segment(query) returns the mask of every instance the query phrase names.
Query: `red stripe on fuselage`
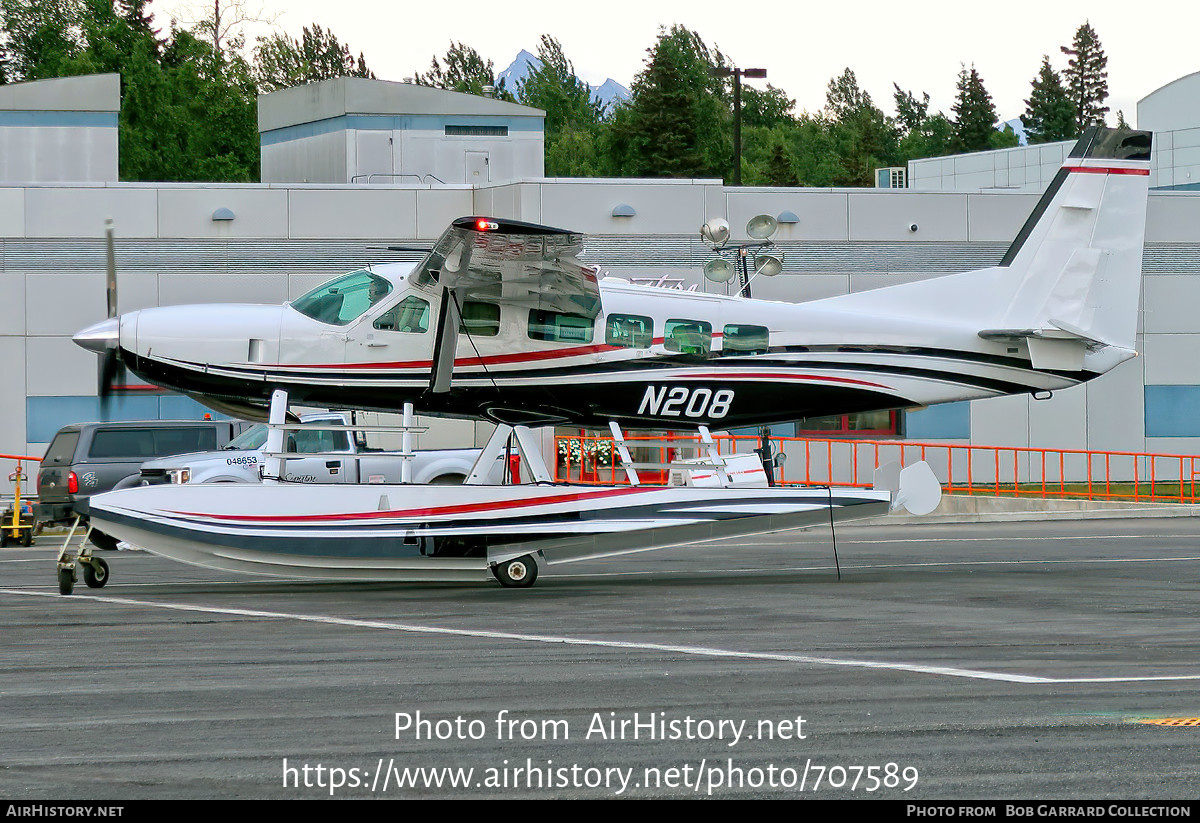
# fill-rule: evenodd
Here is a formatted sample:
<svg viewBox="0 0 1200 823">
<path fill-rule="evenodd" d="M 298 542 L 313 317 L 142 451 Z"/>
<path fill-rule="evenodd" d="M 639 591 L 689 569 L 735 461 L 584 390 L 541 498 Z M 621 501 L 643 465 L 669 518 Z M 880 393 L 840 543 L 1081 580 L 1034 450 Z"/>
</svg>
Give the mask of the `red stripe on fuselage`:
<svg viewBox="0 0 1200 823">
<path fill-rule="evenodd" d="M 305 515 L 241 515 L 178 511 L 171 511 L 172 514 L 210 518 L 220 520 L 244 522 L 248 521 L 285 523 L 292 522 L 338 521 L 403 517 L 407 518 L 439 516 L 505 509 L 515 509 L 547 504 L 564 503 L 651 491 L 656 490 L 651 488 L 624 488 L 535 498 L 441 506 L 416 509 Z"/>
<path fill-rule="evenodd" d="M 824 375 L 777 373 L 701 373 L 699 374 L 689 374 L 670 378 L 675 380 L 704 379 L 737 380 L 742 379 L 769 379 L 806 380 L 852 384 L 885 389 L 890 389 L 886 385 L 850 378 L 844 378 Z"/>
<path fill-rule="evenodd" d="M 1149 168 L 1098 167 L 1082 166 L 1066 166 L 1065 169 L 1069 172 L 1104 174 L 1123 174 L 1145 176 L 1149 176 Z"/>
</svg>

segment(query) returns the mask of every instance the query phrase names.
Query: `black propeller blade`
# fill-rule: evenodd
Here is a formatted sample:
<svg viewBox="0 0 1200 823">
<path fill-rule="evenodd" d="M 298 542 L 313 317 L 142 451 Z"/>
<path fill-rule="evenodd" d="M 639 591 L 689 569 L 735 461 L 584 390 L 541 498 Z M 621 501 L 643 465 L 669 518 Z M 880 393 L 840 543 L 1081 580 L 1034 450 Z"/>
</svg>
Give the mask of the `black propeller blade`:
<svg viewBox="0 0 1200 823">
<path fill-rule="evenodd" d="M 100 412 L 103 420 L 108 420 L 113 389 L 121 370 L 119 346 L 115 344 L 107 347 L 102 357 L 100 367 L 98 393 L 100 400 Z M 106 249 L 106 300 L 107 318 L 111 319 L 118 316 L 117 301 L 117 279 L 115 253 L 114 226 L 113 220 L 108 218 L 105 225 Z"/>
</svg>

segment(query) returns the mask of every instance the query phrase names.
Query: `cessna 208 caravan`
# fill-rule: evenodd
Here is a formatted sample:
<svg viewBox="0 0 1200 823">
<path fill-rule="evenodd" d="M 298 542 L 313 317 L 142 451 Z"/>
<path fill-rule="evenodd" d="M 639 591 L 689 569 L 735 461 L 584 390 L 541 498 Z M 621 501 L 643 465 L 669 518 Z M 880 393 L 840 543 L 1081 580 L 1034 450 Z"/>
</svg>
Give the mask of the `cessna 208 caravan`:
<svg viewBox="0 0 1200 823">
<path fill-rule="evenodd" d="M 220 410 L 262 416 L 275 391 L 302 404 L 393 411 L 412 403 L 421 413 L 486 419 L 512 427 L 564 424 L 634 428 L 741 427 L 819 416 L 1065 389 L 1098 376 L 1134 356 L 1151 143 L 1149 132 L 1092 128 L 1079 141 L 998 265 L 970 272 L 795 304 L 636 285 L 579 261 L 585 238 L 568 230 L 486 216 L 456 219 L 419 264 L 387 264 L 343 275 L 284 305 L 201 305 L 151 308 L 112 317 L 75 335 L 76 343 L 117 360 L 149 382 L 190 394 Z M 370 506 L 348 500 L 340 514 L 328 499 L 269 484 L 249 503 L 244 488 L 218 502 L 219 490 L 137 489 L 94 498 L 91 516 L 107 531 L 149 548 L 175 540 L 174 557 L 228 568 L 265 570 L 252 556 L 274 539 L 273 558 L 289 553 L 288 574 L 376 576 L 386 550 L 369 542 L 382 533 L 417 546 L 413 554 L 486 555 L 490 566 L 539 551 L 539 540 L 586 539 L 601 554 L 595 534 L 647 534 L 673 525 L 723 522 L 732 501 L 750 498 L 736 518 L 764 521 L 794 510 L 786 488 L 682 498 L 650 503 L 648 487 L 597 491 L 545 486 L 453 503 L 447 512 L 420 502 L 401 512 L 390 505 L 420 493 L 369 488 Z M 338 535 L 366 542 L 329 560 L 330 540 Z M 214 554 L 214 533 L 225 542 Z"/>
</svg>

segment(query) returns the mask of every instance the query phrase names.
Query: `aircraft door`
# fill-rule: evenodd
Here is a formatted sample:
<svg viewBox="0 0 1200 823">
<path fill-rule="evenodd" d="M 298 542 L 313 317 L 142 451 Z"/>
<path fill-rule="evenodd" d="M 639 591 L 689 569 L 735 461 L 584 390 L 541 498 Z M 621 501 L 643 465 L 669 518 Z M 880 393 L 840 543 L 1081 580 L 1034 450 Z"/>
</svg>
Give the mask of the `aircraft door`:
<svg viewBox="0 0 1200 823">
<path fill-rule="evenodd" d="M 349 432 L 333 430 L 299 430 L 288 432 L 285 441 L 285 450 L 289 455 L 285 468 L 285 478 L 294 482 L 315 483 L 338 483 L 353 482 L 357 479 L 349 476 L 348 458 L 335 453 L 350 454 Z M 290 455 L 301 455 L 294 458 Z"/>
<path fill-rule="evenodd" d="M 433 337 L 433 309 L 429 300 L 415 294 L 408 294 L 373 317 L 369 317 L 357 326 L 348 338 L 346 355 L 348 362 L 363 363 L 401 363 L 426 362 L 432 357 Z"/>
</svg>

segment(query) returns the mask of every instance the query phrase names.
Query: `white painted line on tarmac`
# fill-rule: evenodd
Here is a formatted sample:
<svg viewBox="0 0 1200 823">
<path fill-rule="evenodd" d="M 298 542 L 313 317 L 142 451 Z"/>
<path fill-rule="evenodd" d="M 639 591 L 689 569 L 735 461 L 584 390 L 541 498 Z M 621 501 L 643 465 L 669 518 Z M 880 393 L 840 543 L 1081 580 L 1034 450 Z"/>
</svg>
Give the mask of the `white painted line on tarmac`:
<svg viewBox="0 0 1200 823">
<path fill-rule="evenodd" d="M 1128 558 L 1051 560 L 1042 558 L 1007 560 L 937 561 L 887 564 L 883 563 L 861 564 L 842 563 L 840 567 L 843 571 L 868 571 L 878 569 L 977 566 L 1085 565 L 1089 564 L 1177 562 L 1200 562 L 1200 555 L 1164 558 Z M 697 570 L 693 569 L 663 569 L 615 572 L 584 572 L 568 573 L 550 572 L 546 578 L 591 578 L 645 576 L 669 574 L 674 575 L 725 575 L 767 573 L 779 573 L 835 570 L 836 566 L 832 564 L 807 566 L 788 566 Z"/>
<path fill-rule="evenodd" d="M 795 663 L 837 667 L 874 669 L 1023 684 L 1096 683 L 1200 680 L 1200 675 L 1085 678 L 1061 679 L 948 667 L 892 662 L 828 658 L 809 655 L 743 651 L 694 646 L 582 638 L 562 636 L 450 628 L 326 616 L 136 600 L 131 598 L 72 595 L 72 599 L 179 611 L 286 620 L 421 634 L 445 635 L 462 637 L 657 652 L 692 656 Z M 7 589 L 0 589 L 0 595 L 62 598 L 60 594 Z"/>
<path fill-rule="evenodd" d="M 958 543 L 981 542 L 1074 541 L 1105 539 L 1144 540 L 1149 539 L 1172 540 L 1194 540 L 1196 536 L 1187 534 L 1171 535 L 1156 534 L 1148 535 L 1090 535 L 1085 534 L 1070 536 L 1048 536 L 1022 535 L 979 537 L 963 537 L 947 536 L 927 538 L 857 539 L 839 538 L 838 544 L 858 544 L 865 545 L 902 543 Z M 740 546 L 779 546 L 785 541 L 758 541 L 737 544 Z M 810 526 L 807 535 L 818 535 L 829 532 L 827 528 L 822 532 Z"/>
</svg>

